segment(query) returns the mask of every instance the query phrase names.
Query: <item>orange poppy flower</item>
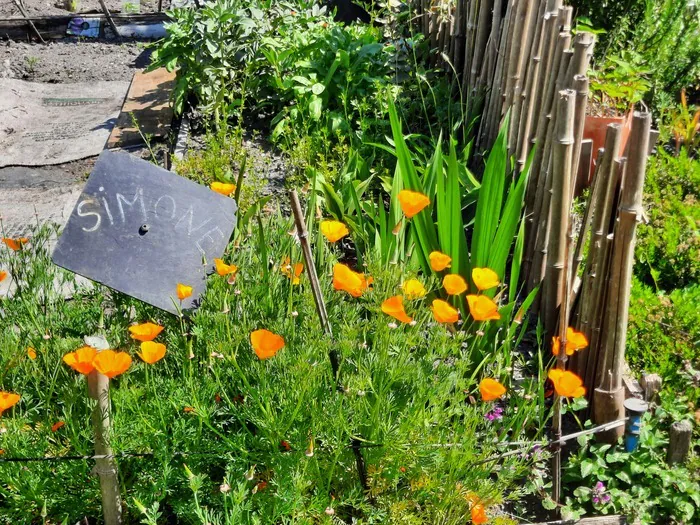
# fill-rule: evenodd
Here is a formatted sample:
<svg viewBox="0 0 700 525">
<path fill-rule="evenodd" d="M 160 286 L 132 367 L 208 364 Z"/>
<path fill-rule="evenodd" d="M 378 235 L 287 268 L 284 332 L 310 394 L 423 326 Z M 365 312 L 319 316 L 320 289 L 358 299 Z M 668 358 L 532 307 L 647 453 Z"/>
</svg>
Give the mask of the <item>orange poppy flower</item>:
<svg viewBox="0 0 700 525">
<path fill-rule="evenodd" d="M 111 379 L 125 372 L 130 366 L 132 362 L 131 356 L 125 352 L 116 352 L 112 350 L 105 350 L 98 353 L 93 360 L 94 367 L 101 373 Z"/>
<path fill-rule="evenodd" d="M 426 289 L 419 280 L 414 278 L 406 281 L 400 286 L 405 295 L 407 299 L 418 299 L 424 297 L 427 293 Z"/>
<path fill-rule="evenodd" d="M 567 330 L 565 354 L 569 356 L 574 354 L 574 352 L 585 348 L 588 346 L 588 341 L 583 333 L 575 331 L 572 327 L 568 327 Z M 557 356 L 559 354 L 560 346 L 560 340 L 559 336 L 552 337 L 552 349 L 553 355 Z"/>
<path fill-rule="evenodd" d="M 474 525 L 482 525 L 488 522 L 488 518 L 484 506 L 481 504 L 474 504 L 471 509 L 471 520 Z"/>
<path fill-rule="evenodd" d="M 28 357 L 32 360 L 34 360 L 37 358 L 37 354 L 34 348 L 30 347 L 27 348 L 27 353 Z"/>
<path fill-rule="evenodd" d="M 191 296 L 193 292 L 193 287 L 191 286 L 180 283 L 178 283 L 176 289 L 177 295 L 180 301 L 181 301 Z"/>
<path fill-rule="evenodd" d="M 154 339 L 162 332 L 163 328 L 162 326 L 149 322 L 145 323 L 139 324 L 128 327 L 133 339 L 140 341 L 151 341 Z"/>
<path fill-rule="evenodd" d="M 52 425 L 51 430 L 52 432 L 56 432 L 57 431 L 65 425 L 66 424 L 62 421 L 58 421 Z"/>
<path fill-rule="evenodd" d="M 498 286 L 500 283 L 498 276 L 494 271 L 489 268 L 472 268 L 472 279 L 479 290 L 482 291 Z"/>
<path fill-rule="evenodd" d="M 453 323 L 459 321 L 459 312 L 448 303 L 439 299 L 437 299 L 432 302 L 432 310 L 435 320 L 440 323 Z"/>
<path fill-rule="evenodd" d="M 3 238 L 2 241 L 4 243 L 11 249 L 15 251 L 22 249 L 23 245 L 29 242 L 28 238 L 23 237 L 15 239 L 9 238 Z"/>
<path fill-rule="evenodd" d="M 372 281 L 371 277 L 365 277 L 364 274 L 352 271 L 349 267 L 341 263 L 335 263 L 333 270 L 333 283 L 334 289 L 345 291 L 354 297 L 360 297 L 364 291 L 368 288 Z"/>
<path fill-rule="evenodd" d="M 283 337 L 265 329 L 260 329 L 251 333 L 250 336 L 251 343 L 258 358 L 262 360 L 271 358 L 280 350 L 285 346 L 285 341 Z"/>
<path fill-rule="evenodd" d="M 165 356 L 166 351 L 166 347 L 164 344 L 158 343 L 151 341 L 145 341 L 140 344 L 141 352 L 138 353 L 138 355 L 143 361 L 149 364 L 154 364 Z"/>
<path fill-rule="evenodd" d="M 398 195 L 398 199 L 402 210 L 405 216 L 409 219 L 411 218 L 421 211 L 430 204 L 430 199 L 425 194 L 409 190 L 401 190 Z"/>
<path fill-rule="evenodd" d="M 224 183 L 218 182 L 214 182 L 210 185 L 210 189 L 216 192 L 225 196 L 230 196 L 237 189 L 235 184 Z"/>
<path fill-rule="evenodd" d="M 5 271 L 0 271 L 0 282 L 4 281 L 7 277 L 8 273 Z"/>
<path fill-rule="evenodd" d="M 194 408 L 189 406 L 185 406 L 183 409 L 184 412 L 189 413 L 194 411 Z"/>
<path fill-rule="evenodd" d="M 300 276 L 303 271 L 304 267 L 303 263 L 299 262 L 294 264 L 293 267 L 290 263 L 290 258 L 286 257 L 282 263 L 280 271 L 291 280 L 293 285 L 297 285 L 300 284 Z"/>
<path fill-rule="evenodd" d="M 20 395 L 13 393 L 8 392 L 0 391 L 0 417 L 3 412 L 9 409 L 15 405 L 20 399 Z"/>
<path fill-rule="evenodd" d="M 473 318 L 477 321 L 497 320 L 501 318 L 500 314 L 498 312 L 498 306 L 491 298 L 481 295 L 467 295 L 467 299 L 470 312 Z"/>
<path fill-rule="evenodd" d="M 467 283 L 460 275 L 456 274 L 449 274 L 444 277 L 443 282 L 443 286 L 449 295 L 458 295 L 464 293 L 467 289 Z"/>
<path fill-rule="evenodd" d="M 63 361 L 77 372 L 87 375 L 94 370 L 93 361 L 97 353 L 95 348 L 88 346 L 84 346 L 74 351 L 63 356 Z"/>
<path fill-rule="evenodd" d="M 451 267 L 451 257 L 441 252 L 437 251 L 434 251 L 429 254 L 429 259 L 431 267 L 434 271 L 438 272 Z"/>
<path fill-rule="evenodd" d="M 321 221 L 320 227 L 321 233 L 326 237 L 329 242 L 334 243 L 341 239 L 349 234 L 349 231 L 347 227 L 343 222 L 332 220 Z"/>
<path fill-rule="evenodd" d="M 554 389 L 559 396 L 566 397 L 580 397 L 585 395 L 586 390 L 580 377 L 573 373 L 573 372 L 556 369 L 551 369 L 548 374 L 549 379 L 551 379 L 554 385 Z"/>
<path fill-rule="evenodd" d="M 381 306 L 381 311 L 404 323 L 411 323 L 414 319 L 406 314 L 403 304 L 403 297 L 400 295 L 396 295 L 384 301 Z"/>
<path fill-rule="evenodd" d="M 221 276 L 226 276 L 230 274 L 234 274 L 238 271 L 238 267 L 232 264 L 230 265 L 226 264 L 222 259 L 215 258 L 214 261 L 217 274 Z"/>
<path fill-rule="evenodd" d="M 506 392 L 506 388 L 502 384 L 496 380 L 491 378 L 483 378 L 479 385 L 479 388 L 483 401 L 492 401 L 498 399 L 503 396 Z"/>
</svg>

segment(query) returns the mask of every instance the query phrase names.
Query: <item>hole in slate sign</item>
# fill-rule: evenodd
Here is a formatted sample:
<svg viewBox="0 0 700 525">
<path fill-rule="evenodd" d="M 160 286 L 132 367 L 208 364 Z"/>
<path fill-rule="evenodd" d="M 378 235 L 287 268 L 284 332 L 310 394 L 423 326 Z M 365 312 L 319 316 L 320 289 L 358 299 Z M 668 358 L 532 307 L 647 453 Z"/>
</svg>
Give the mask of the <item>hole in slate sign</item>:
<svg viewBox="0 0 700 525">
<path fill-rule="evenodd" d="M 150 228 L 148 224 L 143 224 L 139 229 L 139 234 L 143 236 L 144 235 L 148 232 Z"/>
</svg>

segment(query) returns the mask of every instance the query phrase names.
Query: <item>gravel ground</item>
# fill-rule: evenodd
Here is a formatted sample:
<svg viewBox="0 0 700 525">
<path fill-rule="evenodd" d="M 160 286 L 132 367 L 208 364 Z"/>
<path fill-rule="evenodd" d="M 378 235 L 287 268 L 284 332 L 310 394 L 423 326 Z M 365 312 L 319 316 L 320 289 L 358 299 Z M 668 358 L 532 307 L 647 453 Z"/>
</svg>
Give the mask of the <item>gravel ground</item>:
<svg viewBox="0 0 700 525">
<path fill-rule="evenodd" d="M 33 17 L 77 15 L 100 12 L 102 11 L 98 0 L 74 0 L 77 8 L 74 12 L 68 11 L 65 0 L 24 0 L 24 4 L 28 15 Z M 140 13 L 152 13 L 158 11 L 158 0 L 105 0 L 105 3 L 110 12 L 119 13 L 124 11 L 124 3 L 134 4 L 140 4 Z M 0 0 L 0 18 L 22 18 L 21 14 L 13 0 Z M 170 0 L 163 0 L 162 6 L 163 10 L 167 9 L 170 5 Z"/>
<path fill-rule="evenodd" d="M 21 79 L 35 82 L 64 83 L 98 80 L 109 81 L 130 81 L 134 72 L 147 66 L 149 62 L 150 51 L 145 49 L 142 43 L 129 42 L 120 44 L 106 41 L 87 41 L 72 38 L 51 42 L 46 45 L 15 42 L 10 40 L 0 44 L 0 77 Z"/>
</svg>

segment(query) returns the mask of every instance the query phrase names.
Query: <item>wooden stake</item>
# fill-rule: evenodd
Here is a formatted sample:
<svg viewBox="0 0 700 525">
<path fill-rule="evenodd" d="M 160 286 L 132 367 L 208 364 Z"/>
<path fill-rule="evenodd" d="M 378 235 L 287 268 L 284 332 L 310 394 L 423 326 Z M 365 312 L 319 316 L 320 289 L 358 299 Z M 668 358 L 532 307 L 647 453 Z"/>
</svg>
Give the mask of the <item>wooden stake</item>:
<svg viewBox="0 0 700 525">
<path fill-rule="evenodd" d="M 120 40 L 121 38 L 120 34 L 104 1 L 105 0 L 99 0 L 100 5 L 107 20 L 111 28 L 114 33 L 117 40 Z"/>
<path fill-rule="evenodd" d="M 97 370 L 93 370 L 87 378 L 89 396 L 96 401 L 92 414 L 92 423 L 95 440 L 95 456 L 107 456 L 95 460 L 95 466 L 93 471 L 99 475 L 104 521 L 106 525 L 120 525 L 122 521 L 122 510 L 117 467 L 109 441 L 111 420 L 110 413 L 109 388 L 109 378 L 101 374 Z"/>
<path fill-rule="evenodd" d="M 42 44 L 46 44 L 46 43 L 42 36 L 36 27 L 33 22 L 29 17 L 26 11 L 23 6 L 18 0 L 14 0 L 14 2 L 20 11 L 24 19 L 25 19 L 32 30 L 36 35 Z"/>
<path fill-rule="evenodd" d="M 686 460 L 690 450 L 692 435 L 692 423 L 687 420 L 673 422 L 669 432 L 669 444 L 667 454 L 667 461 L 668 465 L 683 464 Z"/>
<path fill-rule="evenodd" d="M 589 82 L 586 75 L 575 75 L 573 78 L 573 88 L 576 93 L 576 98 L 574 120 L 574 150 L 572 158 L 572 167 L 573 183 L 571 188 L 572 192 L 572 199 L 579 191 L 580 193 L 587 182 L 578 180 L 579 167 L 581 150 L 581 143 L 583 136 L 586 114 L 589 86 Z M 576 59 L 576 51 L 573 58 Z"/>
</svg>

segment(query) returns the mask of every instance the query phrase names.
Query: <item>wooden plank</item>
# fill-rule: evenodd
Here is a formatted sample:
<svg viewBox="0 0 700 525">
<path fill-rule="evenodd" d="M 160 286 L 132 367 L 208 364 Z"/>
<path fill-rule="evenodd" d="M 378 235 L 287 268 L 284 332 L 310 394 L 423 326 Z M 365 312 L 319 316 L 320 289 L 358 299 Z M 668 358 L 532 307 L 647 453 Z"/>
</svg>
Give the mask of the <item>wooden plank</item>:
<svg viewBox="0 0 700 525">
<path fill-rule="evenodd" d="M 137 71 L 134 76 L 121 112 L 105 147 L 110 149 L 144 143 L 141 134 L 156 137 L 165 137 L 169 132 L 173 114 L 173 110 L 169 103 L 170 94 L 175 84 L 175 72 L 169 72 L 163 67 L 150 72 Z M 132 116 L 134 116 L 141 132 L 134 124 Z"/>
<path fill-rule="evenodd" d="M 565 520 L 553 521 L 530 524 L 528 525 L 633 525 L 633 522 L 628 521 L 626 517 L 622 516 L 603 516 L 599 517 L 584 518 L 580 520 Z"/>
</svg>

